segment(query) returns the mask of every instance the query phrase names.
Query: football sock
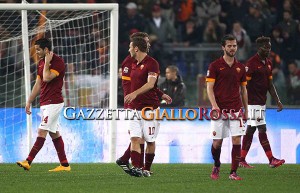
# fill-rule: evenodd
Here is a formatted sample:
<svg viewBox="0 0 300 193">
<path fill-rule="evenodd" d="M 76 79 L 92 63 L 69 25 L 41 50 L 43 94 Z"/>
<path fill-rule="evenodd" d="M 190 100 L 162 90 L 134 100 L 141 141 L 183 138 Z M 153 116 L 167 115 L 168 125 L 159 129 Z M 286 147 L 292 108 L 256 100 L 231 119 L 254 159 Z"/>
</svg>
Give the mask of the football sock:
<svg viewBox="0 0 300 193">
<path fill-rule="evenodd" d="M 221 165 L 220 161 L 221 147 L 220 147 L 217 149 L 214 148 L 212 144 L 211 148 L 211 152 L 214 160 L 214 164 L 216 167 L 220 167 L 220 163 Z"/>
<path fill-rule="evenodd" d="M 69 165 L 65 154 L 64 143 L 62 138 L 61 136 L 57 138 L 52 140 L 54 145 L 57 152 L 57 154 L 59 158 L 59 160 L 62 166 L 68 167 Z"/>
<path fill-rule="evenodd" d="M 247 134 L 243 136 L 242 147 L 241 153 L 241 157 L 240 161 L 245 161 L 245 157 L 246 157 L 249 150 L 251 146 L 253 138 L 253 134 L 247 133 Z"/>
<path fill-rule="evenodd" d="M 272 152 L 271 149 L 267 135 L 265 132 L 259 132 L 259 139 L 262 146 L 269 160 L 269 162 L 271 162 L 273 158 Z"/>
<path fill-rule="evenodd" d="M 144 165 L 144 158 L 145 154 L 144 153 L 144 149 L 145 145 L 144 144 L 140 144 L 141 152 L 140 157 L 141 155 L 140 160 L 140 167 L 143 167 Z"/>
<path fill-rule="evenodd" d="M 121 161 L 124 162 L 128 163 L 130 158 L 130 153 L 131 143 L 129 143 L 129 145 L 125 152 L 124 153 L 122 157 L 120 157 Z"/>
<path fill-rule="evenodd" d="M 133 167 L 138 168 L 142 167 L 140 165 L 140 158 L 141 156 L 139 155 L 141 154 L 136 151 L 131 151 L 130 154 L 131 159 Z"/>
<path fill-rule="evenodd" d="M 239 165 L 241 150 L 241 145 L 233 145 L 231 155 L 232 153 L 232 158 L 231 171 L 231 175 L 234 171 L 235 173 Z"/>
<path fill-rule="evenodd" d="M 155 155 L 154 153 L 146 153 L 145 156 L 145 165 L 144 170 L 152 171 L 150 170 L 151 168 L 151 166 L 153 162 Z"/>
<path fill-rule="evenodd" d="M 28 156 L 26 160 L 27 160 L 30 165 L 37 154 L 43 146 L 45 141 L 45 138 L 41 137 L 37 137 L 37 138 Z"/>
</svg>

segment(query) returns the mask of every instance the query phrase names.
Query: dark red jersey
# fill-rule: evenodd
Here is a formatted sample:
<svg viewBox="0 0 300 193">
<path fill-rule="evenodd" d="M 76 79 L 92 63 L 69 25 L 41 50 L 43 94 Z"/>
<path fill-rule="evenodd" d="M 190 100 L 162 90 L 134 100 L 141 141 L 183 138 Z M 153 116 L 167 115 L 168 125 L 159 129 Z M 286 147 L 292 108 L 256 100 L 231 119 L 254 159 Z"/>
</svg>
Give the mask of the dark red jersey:
<svg viewBox="0 0 300 193">
<path fill-rule="evenodd" d="M 38 71 L 37 75 L 41 80 L 40 104 L 41 106 L 51 104 L 56 104 L 64 102 L 63 98 L 62 93 L 63 80 L 65 75 L 65 64 L 62 58 L 61 58 L 55 54 L 53 54 L 53 57 L 50 63 L 50 71 L 56 74 L 57 76 L 49 82 L 44 82 L 43 79 L 43 71 L 45 62 L 44 59 L 41 59 L 38 64 Z"/>
<path fill-rule="evenodd" d="M 268 59 L 267 59 L 263 61 L 259 58 L 258 54 L 256 54 L 247 61 L 246 66 L 246 77 L 248 81 L 247 87 L 248 95 L 248 104 L 251 105 L 265 105 L 266 103 L 267 96 L 267 92 L 269 88 L 269 82 L 272 78 L 272 62 Z"/>
<path fill-rule="evenodd" d="M 133 63 L 130 77 L 131 79 L 131 92 L 133 92 L 141 87 L 148 82 L 148 76 L 156 76 L 158 80 L 158 77 L 160 72 L 159 69 L 159 65 L 157 61 L 151 57 L 147 55 L 139 64 L 134 64 Z M 140 110 L 144 108 L 145 107 L 151 107 L 156 108 L 158 107 L 160 103 L 158 94 L 157 89 L 157 80 L 154 87 L 154 88 L 138 96 L 134 99 L 130 105 L 131 108 L 134 109 Z"/>
<path fill-rule="evenodd" d="M 131 69 L 132 65 L 136 63 L 136 60 L 129 55 L 124 59 L 124 61 L 122 63 L 122 84 L 124 96 L 130 94 L 131 86 L 131 81 L 130 77 Z M 129 108 L 129 104 L 124 103 L 124 109 Z"/>
<path fill-rule="evenodd" d="M 209 82 L 215 82 L 213 87 L 216 102 L 220 109 L 235 109 L 237 112 L 242 106 L 240 91 L 240 85 L 247 85 L 246 78 L 246 73 L 244 65 L 239 62 L 235 59 L 233 65 L 230 67 L 225 61 L 222 56 L 210 64 L 208 69 L 206 81 Z"/>
</svg>

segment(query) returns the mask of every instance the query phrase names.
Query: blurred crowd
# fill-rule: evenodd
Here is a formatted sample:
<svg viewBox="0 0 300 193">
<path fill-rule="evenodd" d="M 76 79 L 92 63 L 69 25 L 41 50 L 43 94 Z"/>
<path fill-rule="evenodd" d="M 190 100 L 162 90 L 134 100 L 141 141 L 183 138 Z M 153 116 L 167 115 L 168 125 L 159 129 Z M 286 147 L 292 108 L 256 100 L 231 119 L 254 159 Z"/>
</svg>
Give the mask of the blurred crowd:
<svg viewBox="0 0 300 193">
<path fill-rule="evenodd" d="M 184 48 L 197 47 L 201 45 L 219 44 L 221 38 L 224 34 L 231 33 L 237 37 L 239 49 L 236 57 L 242 62 L 245 62 L 251 55 L 255 53 L 255 39 L 262 35 L 270 37 L 272 42 L 272 52 L 270 56 L 273 62 L 273 71 L 274 83 L 279 93 L 285 104 L 300 104 L 300 26 L 300 0 L 134 0 L 130 1 L 124 0 L 108 0 L 104 1 L 98 0 L 48 0 L 49 3 L 119 3 L 119 64 L 128 55 L 129 35 L 138 31 L 145 31 L 150 35 L 151 49 L 150 54 L 159 61 L 161 67 L 161 71 L 164 72 L 167 66 L 172 65 L 178 66 L 180 70 L 182 65 L 178 63 L 178 55 L 168 51 L 166 45 L 182 48 L 181 60 L 184 60 L 186 65 L 190 68 L 189 72 L 205 73 L 206 69 L 205 64 L 195 64 L 204 66 L 200 72 L 198 67 L 194 69 L 195 62 L 185 62 L 188 61 L 197 61 L 197 55 L 184 50 Z M 41 0 L 33 0 L 27 2 L 36 3 L 44 2 Z M 220 57 L 219 53 L 214 57 Z M 196 81 L 196 76 L 192 78 Z M 203 56 L 207 58 L 208 54 Z M 208 63 L 214 59 L 213 57 Z"/>
</svg>

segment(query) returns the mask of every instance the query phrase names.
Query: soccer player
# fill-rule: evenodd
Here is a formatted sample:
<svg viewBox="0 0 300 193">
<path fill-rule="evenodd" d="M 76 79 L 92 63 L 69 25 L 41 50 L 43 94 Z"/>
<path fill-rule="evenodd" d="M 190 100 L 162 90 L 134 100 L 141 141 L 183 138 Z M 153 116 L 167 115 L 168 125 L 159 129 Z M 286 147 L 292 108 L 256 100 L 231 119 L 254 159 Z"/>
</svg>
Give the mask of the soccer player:
<svg viewBox="0 0 300 193">
<path fill-rule="evenodd" d="M 222 146 L 223 139 L 228 137 L 230 132 L 231 134 L 233 147 L 232 148 L 231 157 L 232 155 L 231 171 L 229 177 L 232 180 L 242 180 L 242 178 L 238 176 L 236 172 L 238 168 L 241 148 L 241 135 L 244 135 L 244 128 L 239 113 L 242 107 L 242 102 L 245 109 L 244 118 L 247 118 L 247 109 L 248 101 L 247 103 L 246 76 L 245 66 L 243 65 L 234 58 L 237 50 L 237 39 L 232 35 L 225 35 L 221 41 L 222 48 L 224 55 L 210 64 L 208 69 L 206 81 L 207 81 L 207 93 L 212 106 L 213 112 L 225 112 L 227 117 L 220 117 L 220 113 L 214 113 L 211 122 L 211 136 L 213 140 L 211 151 L 214 162 L 214 166 L 211 175 L 211 179 L 215 180 L 219 179 L 221 146 Z"/>
<path fill-rule="evenodd" d="M 160 72 L 159 69 L 159 65 L 157 61 L 151 57 L 147 55 L 147 51 L 148 47 L 145 39 L 139 37 L 131 38 L 131 42 L 129 46 L 129 51 L 131 56 L 137 60 L 137 63 L 132 66 L 130 77 L 131 79 L 131 93 L 125 96 L 124 102 L 130 104 L 130 108 L 137 110 L 141 117 L 141 110 L 146 107 L 150 107 L 154 109 L 158 108 L 160 104 L 160 100 L 155 89 L 157 86 L 158 77 Z M 131 150 L 130 155 L 132 162 L 131 175 L 138 177 L 145 176 L 147 177 L 150 176 L 150 171 L 151 167 L 155 154 L 155 142 L 159 129 L 159 124 L 156 120 L 152 120 L 148 121 L 141 119 L 130 120 L 129 126 L 129 130 L 131 142 Z M 141 148 L 140 147 L 140 142 L 143 138 L 146 141 L 147 145 L 145 157 L 145 165 L 143 169 L 141 168 L 140 161 Z M 146 114 L 148 114 L 152 111 L 147 111 Z"/>
<path fill-rule="evenodd" d="M 52 52 L 52 46 L 50 40 L 43 38 L 35 41 L 35 47 L 36 53 L 40 59 L 38 65 L 38 69 L 36 81 L 26 105 L 25 109 L 27 114 L 31 114 L 30 107 L 35 98 L 40 94 L 40 106 L 42 117 L 42 119 L 38 129 L 38 136 L 26 160 L 17 162 L 17 166 L 18 165 L 28 171 L 31 167 L 31 164 L 35 157 L 43 146 L 48 132 L 51 137 L 56 150 L 58 155 L 59 160 L 61 165 L 49 171 L 52 172 L 66 171 L 70 171 L 71 169 L 65 154 L 64 143 L 62 138 L 58 130 L 58 122 L 59 116 L 63 108 L 64 104 L 62 93 L 63 80 L 65 75 L 65 64 L 62 58 L 61 58 Z"/>
<path fill-rule="evenodd" d="M 241 154 L 240 167 L 251 168 L 254 168 L 247 163 L 245 159 L 248 152 L 251 146 L 253 136 L 257 127 L 258 131 L 259 140 L 269 160 L 269 166 L 273 168 L 281 166 L 286 161 L 283 159 L 278 159 L 273 156 L 272 152 L 266 132 L 267 128 L 266 127 L 265 115 L 267 94 L 268 90 L 277 103 L 278 108 L 278 112 L 282 110 L 283 106 L 278 96 L 272 80 L 272 62 L 268 58 L 271 48 L 270 38 L 262 36 L 256 39 L 257 49 L 257 53 L 247 61 L 246 66 L 247 72 L 246 77 L 248 81 L 247 89 L 248 91 L 248 99 L 249 103 L 248 110 L 249 119 L 247 123 L 247 127 L 246 134 L 243 138 Z"/>
<path fill-rule="evenodd" d="M 132 65 L 136 63 L 136 59 L 129 54 L 124 60 L 122 63 L 122 84 L 124 95 L 125 96 L 130 93 L 131 86 L 130 82 L 131 80 L 130 76 Z M 122 156 L 116 160 L 116 162 L 125 172 L 129 174 L 130 172 L 129 160 L 130 158 L 130 152 L 131 142 L 128 147 Z M 145 39 L 147 43 L 147 52 L 149 52 L 150 45 L 149 40 L 149 36 L 147 33 L 143 32 L 136 32 L 131 35 L 130 38 L 131 39 L 135 37 L 140 37 Z M 157 92 L 158 97 L 164 99 L 170 103 L 172 102 L 172 99 L 167 95 L 157 88 L 155 88 L 156 94 Z M 143 166 L 144 164 L 144 142 L 143 139 L 140 143 L 141 152 L 140 165 Z M 125 109 L 130 108 L 128 104 L 124 103 L 124 107 Z"/>
</svg>

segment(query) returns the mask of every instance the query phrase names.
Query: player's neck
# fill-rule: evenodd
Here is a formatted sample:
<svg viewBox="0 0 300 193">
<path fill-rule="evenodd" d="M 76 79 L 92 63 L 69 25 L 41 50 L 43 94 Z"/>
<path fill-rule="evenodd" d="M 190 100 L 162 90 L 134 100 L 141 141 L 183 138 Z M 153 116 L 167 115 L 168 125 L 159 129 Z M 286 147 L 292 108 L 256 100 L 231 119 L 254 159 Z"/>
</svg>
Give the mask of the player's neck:
<svg viewBox="0 0 300 193">
<path fill-rule="evenodd" d="M 229 57 L 231 56 L 224 55 L 223 58 L 226 63 L 231 67 L 233 65 L 234 61 L 234 57 Z"/>
<path fill-rule="evenodd" d="M 258 51 L 257 53 L 258 55 L 260 59 L 261 60 L 263 61 L 267 58 L 261 55 L 263 54 L 260 54 Z"/>
<path fill-rule="evenodd" d="M 137 60 L 137 64 L 139 64 L 147 55 L 147 53 L 142 52 L 138 54 L 137 54 L 135 59 Z"/>
</svg>

